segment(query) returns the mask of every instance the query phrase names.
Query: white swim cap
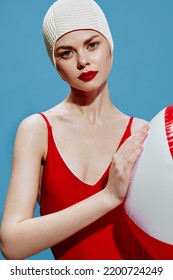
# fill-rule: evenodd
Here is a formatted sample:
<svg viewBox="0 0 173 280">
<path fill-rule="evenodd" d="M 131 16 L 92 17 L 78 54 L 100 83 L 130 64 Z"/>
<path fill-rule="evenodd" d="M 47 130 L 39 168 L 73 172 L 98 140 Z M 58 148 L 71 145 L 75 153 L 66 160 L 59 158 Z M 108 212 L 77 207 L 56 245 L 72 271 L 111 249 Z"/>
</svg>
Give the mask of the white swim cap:
<svg viewBox="0 0 173 280">
<path fill-rule="evenodd" d="M 108 41 L 110 46 L 111 52 L 113 55 L 113 49 L 114 45 L 112 37 L 107 20 L 103 12 L 96 2 L 92 0 L 58 0 L 49 8 L 44 18 L 43 25 L 43 35 L 48 54 L 53 64 L 55 65 L 54 58 L 54 47 L 57 40 L 64 35 L 69 32 L 77 30 L 85 29 L 89 29 L 97 31 L 103 35 Z"/>
</svg>

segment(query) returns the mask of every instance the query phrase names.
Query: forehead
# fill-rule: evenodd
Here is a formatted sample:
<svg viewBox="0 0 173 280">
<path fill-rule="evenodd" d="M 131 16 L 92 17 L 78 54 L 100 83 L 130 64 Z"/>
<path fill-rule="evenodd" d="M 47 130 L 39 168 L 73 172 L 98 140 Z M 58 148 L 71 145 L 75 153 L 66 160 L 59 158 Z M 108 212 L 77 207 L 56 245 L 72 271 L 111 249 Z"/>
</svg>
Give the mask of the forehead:
<svg viewBox="0 0 173 280">
<path fill-rule="evenodd" d="M 95 38 L 100 37 L 104 37 L 100 33 L 94 30 L 88 30 L 84 29 L 86 30 L 76 30 L 68 33 L 64 35 L 56 41 L 55 46 L 55 48 L 57 48 L 62 45 L 69 45 L 75 43 L 82 43 L 88 40 L 93 37 Z"/>
</svg>

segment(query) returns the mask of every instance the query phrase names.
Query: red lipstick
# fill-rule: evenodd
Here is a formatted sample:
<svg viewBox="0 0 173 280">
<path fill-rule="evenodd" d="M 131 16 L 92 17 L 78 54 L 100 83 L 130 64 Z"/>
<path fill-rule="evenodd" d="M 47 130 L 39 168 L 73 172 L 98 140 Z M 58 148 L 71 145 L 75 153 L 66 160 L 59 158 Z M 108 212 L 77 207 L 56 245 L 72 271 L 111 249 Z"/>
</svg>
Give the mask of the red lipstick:
<svg viewBox="0 0 173 280">
<path fill-rule="evenodd" d="M 77 78 L 85 82 L 88 82 L 95 78 L 95 76 L 96 76 L 98 72 L 96 71 L 87 71 L 89 72 L 84 72 Z"/>
</svg>

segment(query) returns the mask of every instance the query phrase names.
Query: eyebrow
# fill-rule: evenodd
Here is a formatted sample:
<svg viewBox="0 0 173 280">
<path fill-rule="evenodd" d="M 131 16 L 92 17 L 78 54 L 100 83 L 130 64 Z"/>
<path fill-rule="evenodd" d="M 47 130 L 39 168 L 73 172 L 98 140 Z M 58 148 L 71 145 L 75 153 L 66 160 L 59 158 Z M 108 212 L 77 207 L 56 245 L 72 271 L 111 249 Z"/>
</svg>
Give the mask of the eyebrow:
<svg viewBox="0 0 173 280">
<path fill-rule="evenodd" d="M 59 47 L 55 49 L 55 52 L 57 52 L 61 49 L 73 49 L 73 47 L 69 45 L 63 45 L 59 46 Z M 94 39 L 98 37 L 100 37 L 100 35 L 94 35 L 88 39 L 84 41 L 84 45 L 88 44 L 89 43 Z"/>
</svg>

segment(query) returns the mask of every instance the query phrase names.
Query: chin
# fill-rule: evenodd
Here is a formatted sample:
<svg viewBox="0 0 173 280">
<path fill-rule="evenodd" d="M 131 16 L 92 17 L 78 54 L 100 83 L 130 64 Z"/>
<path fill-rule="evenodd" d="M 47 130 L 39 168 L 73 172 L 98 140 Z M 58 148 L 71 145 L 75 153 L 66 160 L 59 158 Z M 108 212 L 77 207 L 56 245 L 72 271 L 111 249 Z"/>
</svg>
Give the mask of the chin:
<svg viewBox="0 0 173 280">
<path fill-rule="evenodd" d="M 72 90 L 74 90 L 75 92 L 75 90 L 83 92 L 93 92 L 98 91 L 102 89 L 103 89 L 107 82 L 107 80 L 103 81 L 105 82 L 96 83 L 96 82 L 91 83 L 93 82 L 86 82 L 84 85 L 80 86 L 79 85 L 71 86 Z"/>
</svg>

